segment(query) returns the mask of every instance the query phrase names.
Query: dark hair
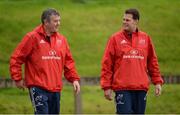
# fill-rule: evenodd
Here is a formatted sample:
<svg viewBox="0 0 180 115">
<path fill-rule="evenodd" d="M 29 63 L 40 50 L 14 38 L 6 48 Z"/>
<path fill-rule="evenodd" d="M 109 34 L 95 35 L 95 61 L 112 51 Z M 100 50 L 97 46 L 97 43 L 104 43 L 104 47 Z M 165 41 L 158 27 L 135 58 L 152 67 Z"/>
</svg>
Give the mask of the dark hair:
<svg viewBox="0 0 180 115">
<path fill-rule="evenodd" d="M 56 15 L 60 16 L 59 12 L 55 9 L 54 8 L 51 8 L 44 10 L 41 16 L 41 21 L 44 25 L 44 20 L 50 21 L 50 16 L 55 15 Z"/>
<path fill-rule="evenodd" d="M 125 14 L 132 14 L 134 20 L 139 20 L 140 19 L 140 15 L 138 10 L 136 9 L 132 9 L 134 8 L 125 10 Z"/>
</svg>

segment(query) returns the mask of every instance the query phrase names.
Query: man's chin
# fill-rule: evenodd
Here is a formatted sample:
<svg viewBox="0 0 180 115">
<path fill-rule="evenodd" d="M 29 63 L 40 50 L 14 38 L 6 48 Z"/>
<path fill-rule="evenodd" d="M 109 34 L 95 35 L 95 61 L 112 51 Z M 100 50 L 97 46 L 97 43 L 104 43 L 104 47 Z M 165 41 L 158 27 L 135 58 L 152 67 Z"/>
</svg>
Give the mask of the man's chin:
<svg viewBox="0 0 180 115">
<path fill-rule="evenodd" d="M 59 31 L 57 30 L 59 29 L 56 29 L 55 28 L 54 33 Z"/>
<path fill-rule="evenodd" d="M 127 28 L 123 28 L 124 31 L 129 31 L 129 29 Z"/>
</svg>

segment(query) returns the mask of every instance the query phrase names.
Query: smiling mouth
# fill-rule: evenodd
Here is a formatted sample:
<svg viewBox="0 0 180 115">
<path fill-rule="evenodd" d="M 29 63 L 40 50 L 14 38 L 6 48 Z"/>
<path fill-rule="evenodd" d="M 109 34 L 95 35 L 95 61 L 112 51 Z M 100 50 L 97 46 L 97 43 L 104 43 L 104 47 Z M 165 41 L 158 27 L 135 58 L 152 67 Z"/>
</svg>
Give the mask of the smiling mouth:
<svg viewBox="0 0 180 115">
<path fill-rule="evenodd" d="M 123 25 L 123 27 L 128 27 L 128 25 Z"/>
</svg>

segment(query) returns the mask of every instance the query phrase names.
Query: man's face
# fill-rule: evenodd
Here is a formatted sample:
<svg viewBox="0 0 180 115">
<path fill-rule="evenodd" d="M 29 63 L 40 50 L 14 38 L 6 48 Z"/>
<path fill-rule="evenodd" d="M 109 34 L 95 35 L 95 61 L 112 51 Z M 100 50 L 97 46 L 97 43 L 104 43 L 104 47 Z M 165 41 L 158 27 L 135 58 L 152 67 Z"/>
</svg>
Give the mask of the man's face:
<svg viewBox="0 0 180 115">
<path fill-rule="evenodd" d="M 123 25 L 122 26 L 125 31 L 132 32 L 136 30 L 136 25 L 137 27 L 138 20 L 134 20 L 133 17 L 133 15 L 131 14 L 124 14 L 123 19 Z"/>
<path fill-rule="evenodd" d="M 59 28 L 60 22 L 60 16 L 56 15 L 52 15 L 51 14 L 50 19 L 49 21 L 45 21 L 45 24 L 49 32 L 52 33 L 57 32 Z"/>
</svg>

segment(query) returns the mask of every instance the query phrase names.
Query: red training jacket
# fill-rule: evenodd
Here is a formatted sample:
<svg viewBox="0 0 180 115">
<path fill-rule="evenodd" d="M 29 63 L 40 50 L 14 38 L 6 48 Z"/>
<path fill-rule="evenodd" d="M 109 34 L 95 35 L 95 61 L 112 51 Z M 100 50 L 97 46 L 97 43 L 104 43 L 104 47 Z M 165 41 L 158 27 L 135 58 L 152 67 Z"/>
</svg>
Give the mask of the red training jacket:
<svg viewBox="0 0 180 115">
<path fill-rule="evenodd" d="M 72 82 L 80 79 L 77 73 L 75 68 L 75 64 L 70 51 L 66 38 L 58 33 L 54 33 L 50 38 L 50 41 L 47 40 L 45 31 L 44 30 L 42 25 L 40 25 L 31 32 L 27 33 L 21 42 L 15 50 L 10 59 L 10 71 L 12 79 L 16 81 L 22 80 L 22 73 L 21 66 L 24 62 L 25 64 L 25 83 L 28 88 L 34 86 L 38 86 L 52 92 L 56 92 L 61 91 L 62 87 L 62 75 L 64 69 L 64 75 L 66 79 L 70 82 Z"/>
<path fill-rule="evenodd" d="M 107 89 L 112 89 L 116 91 L 119 90 L 143 90 L 147 91 L 149 88 L 150 81 L 149 80 L 149 75 L 153 84 L 163 84 L 163 81 L 160 74 L 157 57 L 150 37 L 145 33 L 137 30 L 136 32 L 132 33 L 132 39 L 129 39 L 127 34 L 125 31 L 121 30 L 121 31 L 114 34 L 109 40 L 106 47 L 104 55 L 102 60 L 101 81 L 100 81 L 102 89 L 106 90 Z"/>
</svg>

